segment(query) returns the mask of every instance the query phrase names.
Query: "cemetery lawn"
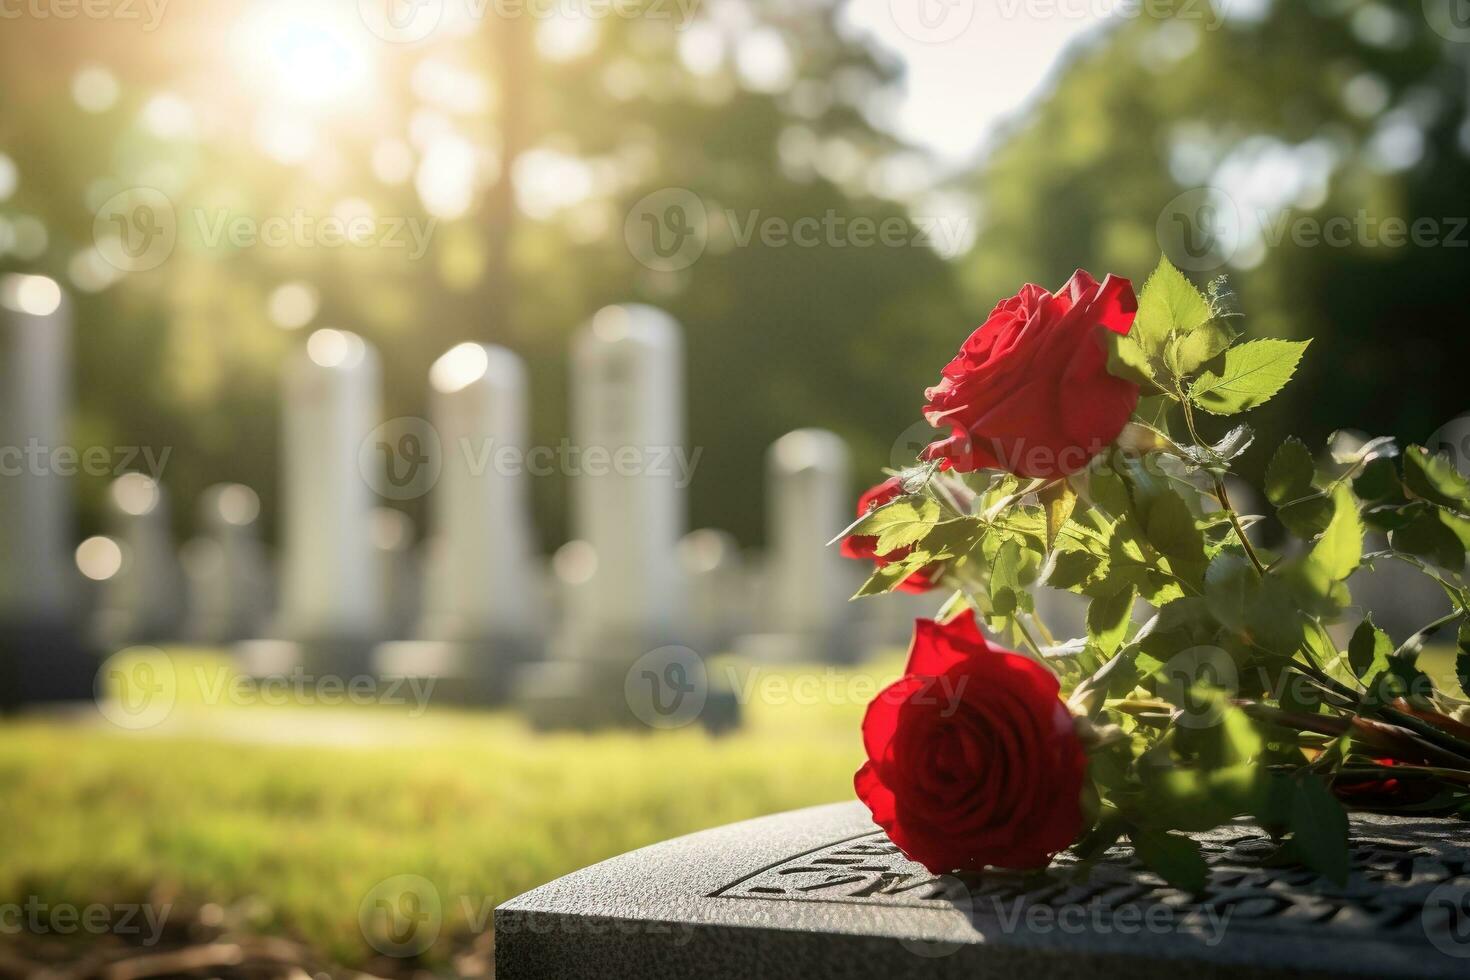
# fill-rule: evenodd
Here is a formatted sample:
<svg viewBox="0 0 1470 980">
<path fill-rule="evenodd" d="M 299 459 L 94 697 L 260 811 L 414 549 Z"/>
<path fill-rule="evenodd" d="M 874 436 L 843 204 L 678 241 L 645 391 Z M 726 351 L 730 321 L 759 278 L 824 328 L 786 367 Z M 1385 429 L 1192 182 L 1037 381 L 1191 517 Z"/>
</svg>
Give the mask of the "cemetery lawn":
<svg viewBox="0 0 1470 980">
<path fill-rule="evenodd" d="M 671 732 L 625 732 L 595 735 L 532 733 L 514 714 L 413 706 L 209 704 L 190 685 L 229 670 L 227 659 L 209 654 L 173 651 L 179 678 L 178 704 L 162 723 L 139 732 L 120 729 L 90 709 L 77 718 L 26 716 L 0 723 L 0 901 L 36 900 L 52 905 L 149 903 L 175 921 L 224 920 L 246 932 L 294 938 L 330 961 L 350 965 L 370 962 L 375 955 L 359 927 L 359 909 L 375 884 L 396 875 L 419 875 L 432 882 L 443 902 L 444 932 L 426 959 L 441 962 L 487 926 L 493 906 L 547 880 L 630 849 L 719 824 L 796 807 L 852 798 L 851 776 L 863 757 L 858 726 L 865 703 L 902 668 L 898 653 L 863 668 L 759 668 L 751 675 L 745 727 L 717 738 L 693 727 Z"/>
<path fill-rule="evenodd" d="M 863 668 L 760 668 L 746 675 L 746 725 L 737 733 L 714 738 L 701 731 L 537 734 L 510 713 L 401 706 L 305 706 L 255 703 L 203 704 L 202 685 L 230 668 L 224 657 L 174 651 L 179 680 L 178 705 L 160 725 L 140 731 L 121 730 L 89 710 L 76 718 L 33 716 L 0 722 L 0 902 L 77 906 L 145 903 L 176 932 L 173 942 L 198 942 L 199 923 L 212 923 L 213 935 L 286 937 L 326 962 L 398 974 L 412 964 L 379 957 L 359 927 L 359 912 L 376 884 L 399 875 L 418 875 L 431 882 L 443 905 L 443 929 L 423 960 L 437 972 L 489 960 L 488 927 L 493 906 L 545 881 L 639 846 L 743 818 L 852 797 L 851 776 L 862 756 L 858 725 L 866 702 L 902 668 L 898 652 Z M 1453 650 L 1429 649 L 1420 664 L 1453 690 Z"/>
</svg>

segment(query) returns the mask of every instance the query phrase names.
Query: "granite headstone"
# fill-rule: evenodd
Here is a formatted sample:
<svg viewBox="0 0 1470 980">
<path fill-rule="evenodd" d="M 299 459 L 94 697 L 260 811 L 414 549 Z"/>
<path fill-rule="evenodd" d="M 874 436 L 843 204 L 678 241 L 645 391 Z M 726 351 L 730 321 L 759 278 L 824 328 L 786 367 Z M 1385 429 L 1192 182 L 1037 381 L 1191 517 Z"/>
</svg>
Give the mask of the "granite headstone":
<svg viewBox="0 0 1470 980">
<path fill-rule="evenodd" d="M 496 976 L 502 980 L 620 976 L 729 978 L 928 977 L 1168 978 L 1301 977 L 1464 977 L 1470 974 L 1470 846 L 1461 821 L 1425 818 L 1354 816 L 1351 876 L 1340 886 L 1301 868 L 1273 864 L 1274 842 L 1257 827 L 1239 822 L 1199 836 L 1209 867 L 1208 885 L 1197 893 L 1182 892 L 1140 866 L 1127 845 L 1115 846 L 1087 870 L 1065 853 L 1044 873 L 995 872 L 963 877 L 935 876 L 903 856 L 858 803 L 843 803 L 760 818 L 657 844 L 584 869 L 511 900 L 496 910 Z"/>
</svg>

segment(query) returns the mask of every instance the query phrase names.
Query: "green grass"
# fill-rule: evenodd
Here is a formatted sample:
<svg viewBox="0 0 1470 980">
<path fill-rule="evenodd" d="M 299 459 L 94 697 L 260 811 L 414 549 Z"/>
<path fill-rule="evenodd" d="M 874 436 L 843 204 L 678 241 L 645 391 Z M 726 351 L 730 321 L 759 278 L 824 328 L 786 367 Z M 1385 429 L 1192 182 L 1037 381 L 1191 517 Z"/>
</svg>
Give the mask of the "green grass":
<svg viewBox="0 0 1470 980">
<path fill-rule="evenodd" d="M 589 735 L 533 733 L 513 715 L 432 708 L 421 715 L 402 707 L 206 705 L 195 681 L 228 669 L 219 657 L 178 653 L 179 703 L 163 724 L 133 733 L 102 720 L 22 719 L 0 725 L 0 897 L 13 902 L 30 895 L 51 905 L 169 901 L 184 909 L 209 903 L 250 909 L 252 927 L 300 938 L 337 962 L 354 963 L 373 955 L 359 927 L 359 908 L 377 882 L 409 873 L 432 881 L 444 905 L 444 936 L 461 935 L 493 905 L 559 875 L 638 846 L 729 821 L 852 796 L 851 774 L 862 759 L 858 724 L 865 701 L 900 668 L 897 656 L 858 671 L 762 667 L 740 732 L 716 738 L 695 729 Z"/>
<path fill-rule="evenodd" d="M 897 654 L 868 669 L 761 668 L 746 676 L 745 725 L 738 733 L 714 738 L 697 729 L 591 735 L 533 733 L 512 714 L 431 708 L 214 704 L 206 691 L 230 670 L 224 658 L 175 651 L 178 705 L 162 724 L 134 733 L 92 715 L 78 720 L 26 719 L 0 724 L 0 901 L 56 904 L 169 903 L 181 912 L 208 904 L 247 910 L 250 928 L 299 938 L 337 963 L 356 964 L 374 955 L 359 924 L 359 909 L 379 882 L 404 874 L 430 880 L 443 903 L 443 931 L 426 958 L 437 962 L 498 903 L 547 880 L 635 847 L 733 820 L 852 796 L 851 774 L 862 759 L 858 727 L 864 704 L 902 665 Z M 1442 680 L 1453 674 L 1452 652 L 1433 648 L 1420 663 Z"/>
</svg>

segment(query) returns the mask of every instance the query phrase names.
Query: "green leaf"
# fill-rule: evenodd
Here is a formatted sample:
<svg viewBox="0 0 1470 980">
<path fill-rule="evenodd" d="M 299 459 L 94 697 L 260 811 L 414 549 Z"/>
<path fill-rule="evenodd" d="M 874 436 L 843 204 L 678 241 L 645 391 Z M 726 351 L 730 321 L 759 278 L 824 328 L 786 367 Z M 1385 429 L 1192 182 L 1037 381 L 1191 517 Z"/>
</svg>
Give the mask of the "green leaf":
<svg viewBox="0 0 1470 980">
<path fill-rule="evenodd" d="M 1171 335 L 1190 331 L 1213 318 L 1213 312 L 1208 300 L 1186 277 L 1165 258 L 1161 258 L 1158 266 L 1145 283 L 1139 297 L 1139 307 L 1132 333 L 1136 335 L 1139 346 L 1150 355 L 1161 355 Z"/>
<path fill-rule="evenodd" d="M 1248 610 L 1253 607 L 1261 585 L 1259 575 L 1243 554 L 1227 551 L 1215 557 L 1207 568 L 1204 579 L 1204 595 L 1211 614 L 1223 625 L 1233 631 L 1240 631 L 1246 626 Z"/>
<path fill-rule="evenodd" d="M 1268 499 L 1277 509 L 1278 516 L 1286 527 L 1300 537 L 1311 538 L 1325 530 L 1333 514 L 1333 503 L 1314 483 L 1316 472 L 1312 454 L 1305 444 L 1294 438 L 1288 438 L 1278 447 L 1267 469 L 1264 488 Z"/>
<path fill-rule="evenodd" d="M 886 594 L 894 590 L 907 578 L 909 571 L 905 569 L 902 563 L 895 563 L 877 568 L 855 594 L 851 598 L 856 599 L 874 595 Z"/>
<path fill-rule="evenodd" d="M 1199 325 L 1186 333 L 1176 336 L 1168 342 L 1164 357 L 1166 363 L 1177 377 L 1192 374 L 1205 364 L 1226 351 L 1235 340 L 1235 334 L 1226 326 L 1216 320 Z"/>
<path fill-rule="evenodd" d="M 1192 724 L 1176 727 L 1176 742 L 1181 753 L 1212 769 L 1251 763 L 1260 755 L 1266 744 L 1255 722 L 1228 700 L 1234 695 L 1235 678 L 1217 673 L 1225 664 L 1216 658 L 1229 655 L 1222 652 L 1203 657 L 1193 665 L 1176 662 L 1173 666 L 1181 682 L 1191 680 L 1185 671 L 1192 671 L 1199 676 L 1194 686 L 1185 692 L 1180 707 L 1187 707 L 1193 718 Z"/>
<path fill-rule="evenodd" d="M 1015 538 L 1001 542 L 991 569 L 990 592 L 993 611 L 998 616 L 1012 616 L 1019 605 L 1020 575 L 1022 562 L 1021 545 Z"/>
<path fill-rule="evenodd" d="M 1155 378 L 1151 359 L 1132 335 L 1120 335 L 1111 331 L 1105 331 L 1105 338 L 1108 349 L 1108 371 L 1113 375 L 1133 382 L 1150 391 L 1160 390 Z"/>
<path fill-rule="evenodd" d="M 1455 664 L 1456 675 L 1463 694 L 1470 697 L 1470 622 L 1462 622 L 1459 628 L 1457 638 L 1457 652 Z"/>
<path fill-rule="evenodd" d="M 1361 679 L 1368 679 L 1387 669 L 1395 646 L 1386 633 L 1375 626 L 1370 615 L 1360 623 L 1350 640 L 1348 651 L 1348 660 L 1355 676 Z"/>
<path fill-rule="evenodd" d="M 1458 570 L 1464 565 L 1466 551 L 1465 532 L 1470 531 L 1464 519 L 1450 511 L 1423 501 L 1417 501 L 1399 510 L 1402 524 L 1390 533 L 1390 544 L 1396 550 L 1418 556 L 1447 569 Z"/>
<path fill-rule="evenodd" d="M 1348 837 L 1348 819 L 1341 805 L 1319 777 L 1309 774 L 1295 782 L 1289 813 L 1289 824 L 1292 831 L 1296 853 L 1308 866 L 1340 885 L 1346 883 L 1349 868 Z"/>
<path fill-rule="evenodd" d="M 1159 494 L 1150 507 L 1147 519 L 1146 536 L 1155 549 L 1170 560 L 1171 569 L 1183 579 L 1197 583 L 1201 580 L 1205 565 L 1203 536 L 1185 502 L 1178 494 L 1171 490 Z"/>
<path fill-rule="evenodd" d="M 1100 578 L 1089 586 L 1087 593 L 1094 596 L 1111 595 L 1132 585 L 1138 589 L 1140 597 L 1151 604 L 1160 606 L 1182 595 L 1182 589 L 1158 568 L 1154 561 L 1146 557 L 1141 544 L 1136 537 L 1131 522 L 1124 520 L 1114 526 L 1109 542 L 1107 569 Z"/>
<path fill-rule="evenodd" d="M 1204 888 L 1208 879 L 1208 868 L 1200 852 L 1199 845 L 1191 838 L 1176 834 L 1137 829 L 1129 834 L 1139 860 L 1173 886 L 1189 892 L 1198 892 Z"/>
<path fill-rule="evenodd" d="M 1067 591 L 1077 591 L 1084 587 L 1104 563 L 1103 558 L 1088 551 L 1080 549 L 1053 550 L 1041 577 L 1042 583 L 1052 588 Z"/>
<path fill-rule="evenodd" d="M 1141 397 L 1134 415 L 1135 420 L 1142 422 L 1167 435 L 1170 431 L 1168 422 L 1169 418 L 1169 411 L 1175 403 L 1172 396 L 1161 394 Z"/>
<path fill-rule="evenodd" d="M 1145 770 L 1145 810 L 1138 815 L 1139 822 L 1149 827 L 1200 832 L 1210 830 L 1235 817 L 1255 812 L 1265 791 L 1265 772 L 1258 766 L 1246 763 L 1209 770 L 1176 767 Z"/>
<path fill-rule="evenodd" d="M 1345 486 L 1338 488 L 1334 495 L 1335 510 L 1330 523 L 1310 552 L 1308 563 L 1324 575 L 1329 582 L 1344 581 L 1361 563 L 1364 528 L 1352 494 Z"/>
<path fill-rule="evenodd" d="M 1129 507 L 1130 500 L 1127 488 L 1123 480 L 1114 469 L 1104 466 L 1089 467 L 1088 492 L 1093 502 L 1114 517 L 1121 517 Z"/>
<path fill-rule="evenodd" d="M 1279 681 L 1279 704 L 1283 710 L 1300 714 L 1310 715 L 1320 713 L 1323 706 L 1321 697 L 1302 673 L 1292 670 L 1283 672 Z"/>
<path fill-rule="evenodd" d="M 1313 482 L 1315 477 L 1315 464 L 1310 450 L 1298 439 L 1291 437 L 1284 441 L 1273 455 L 1265 475 L 1264 489 L 1269 502 L 1280 507 L 1308 493 L 1317 492 Z"/>
<path fill-rule="evenodd" d="M 1221 373 L 1207 372 L 1199 376 L 1190 388 L 1189 394 L 1191 401 L 1203 410 L 1216 414 L 1225 415 L 1252 409 L 1268 401 L 1283 388 L 1293 375 L 1302 355 L 1311 341 L 1297 342 L 1272 339 L 1263 339 L 1238 345 L 1226 352 Z"/>
<path fill-rule="evenodd" d="M 1367 462 L 1361 473 L 1354 479 L 1354 492 L 1366 502 L 1392 501 L 1403 501 L 1403 488 L 1392 458 L 1380 457 Z"/>
<path fill-rule="evenodd" d="M 1470 508 L 1470 482 L 1445 458 L 1431 453 L 1422 446 L 1411 446 L 1404 452 L 1403 461 L 1404 484 L 1414 495 L 1443 506 L 1463 511 Z"/>
<path fill-rule="evenodd" d="M 1073 512 L 1077 499 L 1077 494 L 1065 479 L 1054 484 L 1039 494 L 1040 501 L 1045 509 L 1046 517 L 1046 544 L 1048 549 L 1053 548 L 1061 529 Z"/>
<path fill-rule="evenodd" d="M 914 545 L 923 540 L 939 522 L 941 510 L 937 501 L 925 496 L 911 495 L 901 497 L 874 510 L 849 530 L 848 535 L 873 536 L 877 538 L 876 553 L 884 556 L 897 549 Z"/>
<path fill-rule="evenodd" d="M 1110 596 L 1094 598 L 1089 605 L 1086 618 L 1086 625 L 1088 636 L 1106 656 L 1111 657 L 1120 647 L 1126 635 L 1136 594 L 1132 585 Z"/>
</svg>

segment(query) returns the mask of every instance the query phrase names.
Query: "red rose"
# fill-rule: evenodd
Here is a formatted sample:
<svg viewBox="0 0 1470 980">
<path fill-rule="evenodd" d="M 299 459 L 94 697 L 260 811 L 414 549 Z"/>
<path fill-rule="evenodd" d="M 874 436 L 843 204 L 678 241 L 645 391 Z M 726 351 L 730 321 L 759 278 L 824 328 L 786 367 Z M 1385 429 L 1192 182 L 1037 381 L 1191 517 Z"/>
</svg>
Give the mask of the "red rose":
<svg viewBox="0 0 1470 980">
<path fill-rule="evenodd" d="M 957 356 L 944 368 L 939 384 L 926 390 L 925 418 L 937 428 L 952 430 L 952 435 L 925 448 L 923 459 L 939 459 L 960 472 L 996 467 L 1024 477 L 1051 478 L 1076 472 L 1116 439 L 1137 406 L 1138 385 L 1108 373 L 1106 350 L 1097 327 L 1127 335 L 1138 306 L 1130 281 L 1110 275 L 1099 285 L 1088 273 L 1079 269 L 1055 295 L 1031 283 L 995 307 L 986 322 L 966 340 Z"/>
<path fill-rule="evenodd" d="M 901 548 L 881 556 L 876 553 L 877 537 L 866 535 L 850 535 L 841 543 L 841 552 L 845 557 L 862 560 L 872 560 L 878 568 L 903 560 L 913 551 L 912 546 Z M 893 477 L 871 488 L 859 498 L 856 515 L 862 516 L 903 494 L 901 478 Z M 909 575 L 897 588 L 902 591 L 912 593 L 921 593 L 935 588 L 942 573 L 942 564 L 934 563 L 923 567 Z"/>
<path fill-rule="evenodd" d="M 1055 853 L 1074 843 L 1084 825 L 1081 795 L 1088 761 L 1054 676 L 1045 667 L 1020 654 L 988 645 L 976 626 L 972 610 L 946 624 L 917 620 L 906 674 L 869 704 L 862 727 L 868 761 L 855 776 L 856 793 L 899 849 L 935 873 L 995 867 L 1025 869 L 1045 866 Z"/>
</svg>

